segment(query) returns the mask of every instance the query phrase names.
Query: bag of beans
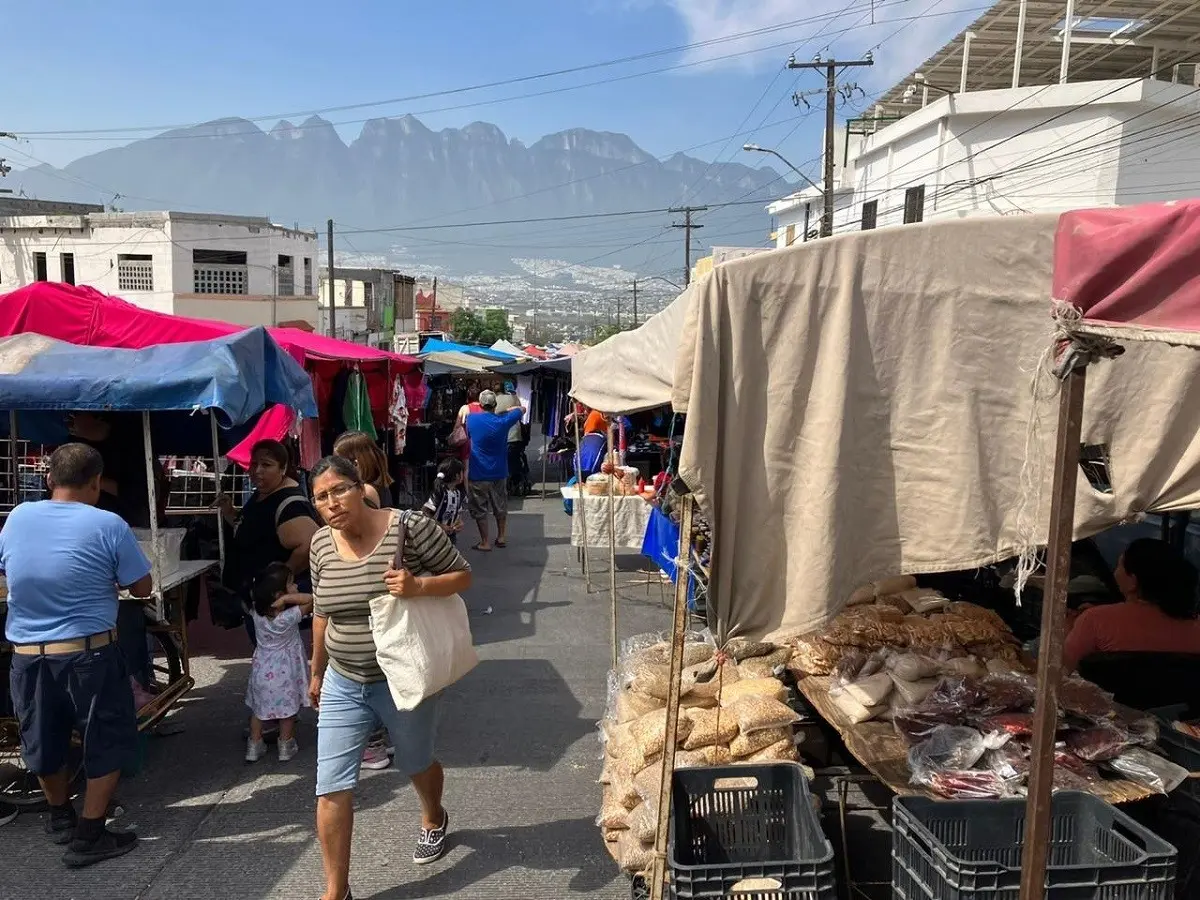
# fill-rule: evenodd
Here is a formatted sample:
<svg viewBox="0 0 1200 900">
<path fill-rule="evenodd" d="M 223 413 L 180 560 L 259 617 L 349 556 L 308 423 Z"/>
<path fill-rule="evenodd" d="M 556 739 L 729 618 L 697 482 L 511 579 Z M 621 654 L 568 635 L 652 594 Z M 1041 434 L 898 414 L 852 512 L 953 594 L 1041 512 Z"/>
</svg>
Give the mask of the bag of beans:
<svg viewBox="0 0 1200 900">
<path fill-rule="evenodd" d="M 645 871 L 650 868 L 653 862 L 653 848 L 645 844 L 627 830 L 621 833 L 617 840 L 617 853 L 618 863 L 622 870 L 630 874 L 637 874 Z"/>
<path fill-rule="evenodd" d="M 745 734 L 762 730 L 789 727 L 800 720 L 800 716 L 788 706 L 774 697 L 758 695 L 743 697 L 727 709 L 737 718 L 740 731 Z"/>
<path fill-rule="evenodd" d="M 748 758 L 747 762 L 789 761 L 794 762 L 799 760 L 799 755 L 791 739 L 787 738 L 776 742 L 762 749 Z"/>
<path fill-rule="evenodd" d="M 662 754 L 666 742 L 667 710 L 664 709 L 646 714 L 634 722 L 632 726 L 633 737 L 645 760 L 649 761 Z M 678 715 L 677 741 L 683 743 L 690 734 L 693 726 L 692 720 L 687 715 Z"/>
<path fill-rule="evenodd" d="M 731 710 L 718 708 L 711 709 L 690 710 L 688 714 L 693 726 L 683 745 L 685 750 L 693 750 L 717 744 L 728 744 L 739 732 L 739 722 Z"/>
<path fill-rule="evenodd" d="M 787 697 L 787 689 L 781 682 L 774 678 L 758 678 L 756 679 L 744 679 L 726 687 L 721 693 L 720 702 L 722 706 L 731 706 L 746 697 L 758 696 L 772 698 L 782 703 Z"/>
<path fill-rule="evenodd" d="M 792 740 L 791 730 L 787 728 L 778 728 L 776 729 L 766 729 L 746 734 L 739 734 L 730 742 L 729 749 L 730 754 L 736 759 L 743 759 L 749 757 L 773 744 L 786 740 Z"/>
</svg>

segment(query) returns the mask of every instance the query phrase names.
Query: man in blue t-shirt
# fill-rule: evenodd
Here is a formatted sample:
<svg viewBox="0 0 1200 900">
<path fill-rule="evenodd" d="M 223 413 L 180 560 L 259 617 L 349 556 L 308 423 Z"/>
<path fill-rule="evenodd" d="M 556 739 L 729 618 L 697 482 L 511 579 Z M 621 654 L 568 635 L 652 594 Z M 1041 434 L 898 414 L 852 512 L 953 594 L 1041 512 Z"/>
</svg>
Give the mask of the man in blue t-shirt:
<svg viewBox="0 0 1200 900">
<path fill-rule="evenodd" d="M 468 509 L 479 530 L 481 540 L 473 549 L 490 552 L 488 524 L 489 513 L 494 516 L 497 526 L 496 546 L 503 549 L 506 545 L 508 458 L 508 431 L 524 417 L 524 407 L 520 405 L 497 415 L 497 396 L 492 390 L 485 390 L 478 395 L 482 412 L 472 413 L 466 417 L 465 426 L 470 438 L 470 455 L 468 471 Z"/>
<path fill-rule="evenodd" d="M 10 679 L 13 704 L 20 724 L 23 757 L 29 770 L 38 776 L 51 812 L 45 828 L 56 844 L 67 845 L 63 861 L 70 867 L 85 866 L 130 852 L 136 843 L 136 835 L 105 828 L 107 810 L 121 772 L 137 745 L 137 724 L 129 672 L 116 640 L 119 585 L 140 598 L 152 593 L 151 566 L 128 525 L 117 514 L 98 509 L 104 461 L 97 450 L 81 442 L 60 446 L 50 457 L 47 479 L 52 499 L 18 504 L 0 532 L 0 569 L 8 580 L 7 640 L 14 646 Z M 72 731 L 82 738 L 87 789 L 79 817 L 70 800 L 67 760 Z"/>
</svg>

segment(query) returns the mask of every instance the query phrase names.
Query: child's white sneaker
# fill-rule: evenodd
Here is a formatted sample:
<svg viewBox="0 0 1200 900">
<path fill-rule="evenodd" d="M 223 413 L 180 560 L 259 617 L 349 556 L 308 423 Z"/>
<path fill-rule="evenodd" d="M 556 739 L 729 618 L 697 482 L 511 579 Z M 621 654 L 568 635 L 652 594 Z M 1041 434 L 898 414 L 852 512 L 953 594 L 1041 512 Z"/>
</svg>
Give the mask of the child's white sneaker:
<svg viewBox="0 0 1200 900">
<path fill-rule="evenodd" d="M 298 753 L 298 744 L 295 738 L 286 740 L 280 740 L 278 747 L 278 758 L 280 762 L 286 762 L 296 757 Z"/>
<path fill-rule="evenodd" d="M 251 739 L 247 741 L 247 746 L 244 760 L 248 763 L 253 763 L 258 761 L 267 755 L 267 746 L 264 740 L 255 741 Z"/>
</svg>

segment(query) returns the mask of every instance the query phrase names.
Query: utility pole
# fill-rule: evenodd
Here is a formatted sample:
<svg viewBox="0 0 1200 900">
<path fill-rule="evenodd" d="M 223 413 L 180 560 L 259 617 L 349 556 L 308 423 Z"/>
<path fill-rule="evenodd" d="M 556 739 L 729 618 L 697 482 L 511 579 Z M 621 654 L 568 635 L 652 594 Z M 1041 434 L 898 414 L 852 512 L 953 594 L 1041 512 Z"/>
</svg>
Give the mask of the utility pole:
<svg viewBox="0 0 1200 900">
<path fill-rule="evenodd" d="M 328 286 L 329 322 L 329 337 L 336 338 L 336 315 L 335 292 L 334 261 L 334 221 L 331 217 L 327 222 Z"/>
<path fill-rule="evenodd" d="M 836 101 L 838 92 L 837 77 L 838 68 L 865 67 L 873 65 L 873 60 L 869 52 L 864 59 L 844 61 L 834 59 L 824 60 L 819 54 L 812 62 L 798 63 L 794 57 L 790 58 L 787 65 L 788 69 L 824 69 L 826 78 L 825 97 L 826 106 L 825 119 L 823 185 L 824 207 L 820 231 L 820 237 L 830 237 L 833 232 L 834 198 L 833 176 L 834 168 L 834 136 Z M 793 100 L 799 105 L 799 94 Z"/>
<path fill-rule="evenodd" d="M 691 268 L 691 233 L 693 229 L 698 229 L 705 226 L 692 223 L 692 217 L 693 213 L 705 211 L 709 208 L 703 206 L 688 206 L 679 208 L 673 208 L 668 211 L 674 213 L 681 212 L 685 214 L 685 220 L 683 224 L 673 223 L 671 227 L 685 229 L 685 260 L 684 283 L 685 287 L 690 284 Z"/>
<path fill-rule="evenodd" d="M 11 167 L 6 164 L 6 159 L 0 156 L 0 178 L 6 177 L 11 171 Z M 13 133 L 0 131 L 0 138 L 10 139 L 14 141 L 18 141 L 18 136 Z M 12 189 L 0 189 L 0 194 L 12 194 Z"/>
<path fill-rule="evenodd" d="M 633 281 L 632 290 L 633 316 L 633 328 L 637 328 L 639 326 L 638 315 L 638 305 L 637 282 L 636 277 Z"/>
</svg>

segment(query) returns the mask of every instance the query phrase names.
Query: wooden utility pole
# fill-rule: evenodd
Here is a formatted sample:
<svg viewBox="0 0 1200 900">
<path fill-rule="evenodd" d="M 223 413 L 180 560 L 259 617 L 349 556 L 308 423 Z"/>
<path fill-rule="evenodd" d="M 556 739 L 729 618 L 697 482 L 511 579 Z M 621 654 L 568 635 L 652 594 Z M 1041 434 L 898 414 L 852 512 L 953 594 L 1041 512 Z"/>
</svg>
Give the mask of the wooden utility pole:
<svg viewBox="0 0 1200 900">
<path fill-rule="evenodd" d="M 823 182 L 824 207 L 820 231 L 821 238 L 831 236 L 833 232 L 834 200 L 833 176 L 834 172 L 834 136 L 837 90 L 837 68 L 864 67 L 874 65 L 869 53 L 865 59 L 846 61 L 839 61 L 835 59 L 823 60 L 819 55 L 811 62 L 799 63 L 792 57 L 788 62 L 788 69 L 824 69 L 826 78 L 826 95 Z"/>
<path fill-rule="evenodd" d="M 637 328 L 639 324 L 638 317 L 638 304 L 637 279 L 633 279 L 632 292 L 633 316 L 633 328 Z"/>
<path fill-rule="evenodd" d="M 328 285 L 329 323 L 329 337 L 336 338 L 335 276 L 334 263 L 334 221 L 331 217 L 327 222 Z"/>
<path fill-rule="evenodd" d="M 703 206 L 688 206 L 679 208 L 673 208 L 668 211 L 675 213 L 680 212 L 684 213 L 685 219 L 684 223 L 673 223 L 671 227 L 685 229 L 685 259 L 684 286 L 690 285 L 691 267 L 691 233 L 693 229 L 698 229 L 705 226 L 692 223 L 692 217 L 693 213 L 705 211 L 709 208 Z"/>
</svg>

